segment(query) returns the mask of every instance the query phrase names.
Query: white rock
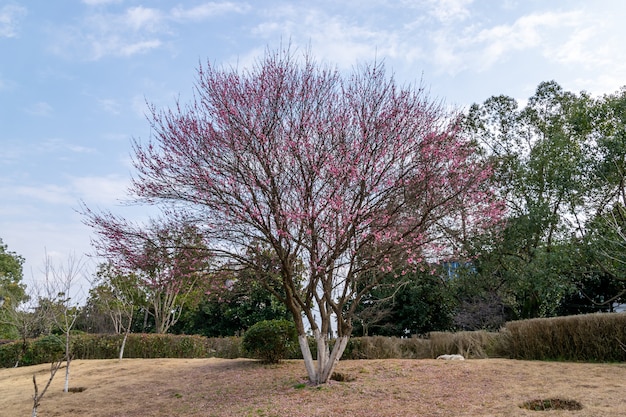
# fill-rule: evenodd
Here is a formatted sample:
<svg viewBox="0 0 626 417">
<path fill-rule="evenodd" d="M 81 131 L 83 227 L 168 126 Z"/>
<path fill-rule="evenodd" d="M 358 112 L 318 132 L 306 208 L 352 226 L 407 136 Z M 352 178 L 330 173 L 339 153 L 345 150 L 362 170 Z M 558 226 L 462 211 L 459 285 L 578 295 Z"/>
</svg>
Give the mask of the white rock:
<svg viewBox="0 0 626 417">
<path fill-rule="evenodd" d="M 437 357 L 437 359 L 446 360 L 465 360 L 465 359 L 462 355 L 458 354 L 451 354 L 449 355 L 441 355 Z"/>
</svg>

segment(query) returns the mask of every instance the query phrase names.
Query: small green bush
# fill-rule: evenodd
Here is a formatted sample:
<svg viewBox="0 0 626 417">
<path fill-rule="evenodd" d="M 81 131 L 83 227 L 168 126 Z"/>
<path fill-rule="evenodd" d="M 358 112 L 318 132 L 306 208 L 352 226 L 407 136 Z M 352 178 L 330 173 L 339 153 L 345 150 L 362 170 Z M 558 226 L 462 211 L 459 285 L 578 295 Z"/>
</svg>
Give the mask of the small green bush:
<svg viewBox="0 0 626 417">
<path fill-rule="evenodd" d="M 265 320 L 257 323 L 248 329 L 244 335 L 242 345 L 244 350 L 253 357 L 261 360 L 267 363 L 277 363 L 282 359 L 287 357 L 297 343 L 297 333 L 293 323 L 286 320 Z"/>
<path fill-rule="evenodd" d="M 21 359 L 20 365 L 25 366 L 57 361 L 64 356 L 65 350 L 65 345 L 63 340 L 57 335 L 48 335 L 35 340 L 29 345 L 25 354 Z"/>
</svg>

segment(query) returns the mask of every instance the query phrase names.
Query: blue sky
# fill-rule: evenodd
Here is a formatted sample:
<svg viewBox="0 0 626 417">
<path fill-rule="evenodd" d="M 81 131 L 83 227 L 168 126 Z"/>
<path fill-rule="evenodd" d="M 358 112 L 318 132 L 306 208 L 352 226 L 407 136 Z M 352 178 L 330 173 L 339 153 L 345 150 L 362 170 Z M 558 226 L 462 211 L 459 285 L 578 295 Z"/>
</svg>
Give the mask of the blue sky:
<svg viewBox="0 0 626 417">
<path fill-rule="evenodd" d="M 381 58 L 402 84 L 422 80 L 432 95 L 454 106 L 464 107 L 499 93 L 526 100 L 541 81 L 557 80 L 565 89 L 577 92 L 585 90 L 595 95 L 613 93 L 626 84 L 626 2 L 619 0 L 537 0 L 322 0 L 310 1 L 264 0 L 249 1 L 161 0 L 0 0 L 0 236 L 10 249 L 26 257 L 25 274 L 26 283 L 40 279 L 45 253 L 59 263 L 70 254 L 90 253 L 90 229 L 83 225 L 77 210 L 81 200 L 94 209 L 109 209 L 140 218 L 143 209 L 122 207 L 132 170 L 130 139 L 149 140 L 150 132 L 146 117 L 146 100 L 159 107 L 172 106 L 178 98 L 184 103 L 191 98 L 196 69 L 201 61 L 243 67 L 262 54 L 266 47 L 274 48 L 286 40 L 299 49 L 309 46 L 317 58 L 347 70 L 357 63 Z"/>
</svg>

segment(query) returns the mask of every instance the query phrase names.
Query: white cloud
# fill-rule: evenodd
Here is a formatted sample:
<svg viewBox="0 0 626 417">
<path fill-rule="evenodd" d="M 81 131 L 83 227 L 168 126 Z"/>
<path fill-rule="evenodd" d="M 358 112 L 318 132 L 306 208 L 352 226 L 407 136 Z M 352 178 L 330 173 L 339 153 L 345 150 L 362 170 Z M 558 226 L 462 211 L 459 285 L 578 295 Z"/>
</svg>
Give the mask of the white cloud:
<svg viewBox="0 0 626 417">
<path fill-rule="evenodd" d="M 157 48 L 161 45 L 161 41 L 157 39 L 142 40 L 132 41 L 125 37 L 112 34 L 105 36 L 93 36 L 87 39 L 83 49 L 88 49 L 88 58 L 91 60 L 98 60 L 104 57 L 109 56 L 128 57 L 140 53 L 146 53 L 153 49 Z"/>
<path fill-rule="evenodd" d="M 127 191 L 130 184 L 129 178 L 118 175 L 108 175 L 106 176 L 88 176 L 71 178 L 70 184 L 74 194 L 80 197 L 81 200 L 87 202 L 91 205 L 96 204 L 101 204 L 112 205 L 118 203 L 122 200 L 127 198 Z"/>
<path fill-rule="evenodd" d="M 120 114 L 120 110 L 121 106 L 119 102 L 117 100 L 113 99 L 100 99 L 99 98 L 98 103 L 102 109 L 106 112 L 111 114 L 116 115 Z"/>
<path fill-rule="evenodd" d="M 116 49 L 119 51 L 119 55 L 124 56 L 132 56 L 141 53 L 145 53 L 153 49 L 158 49 L 162 44 L 161 40 L 154 39 L 150 40 L 139 41 L 134 43 L 128 44 L 122 44 Z"/>
<path fill-rule="evenodd" d="M 143 119 L 151 112 L 146 102 L 146 98 L 141 95 L 136 95 L 132 97 L 131 107 L 136 115 Z"/>
<path fill-rule="evenodd" d="M 172 25 L 190 21 L 200 21 L 228 13 L 243 13 L 249 10 L 250 6 L 244 3 L 232 2 L 207 2 L 190 8 L 176 7 L 168 11 L 153 7 L 137 6 L 126 8 L 121 12 L 111 12 L 105 7 L 89 10 L 89 14 L 79 24 L 55 29 L 55 44 L 49 49 L 60 55 L 81 55 L 90 60 L 98 60 L 108 56 L 127 57 L 146 53 L 161 48 L 167 44 L 175 32 Z M 105 0 L 85 0 L 88 5 L 106 5 L 114 2 Z"/>
<path fill-rule="evenodd" d="M 465 20 L 471 16 L 467 6 L 471 4 L 474 0 L 429 0 L 429 5 L 431 9 L 429 13 L 441 22 L 445 24 L 448 24 Z"/>
<path fill-rule="evenodd" d="M 0 222 L 0 229 L 3 233 L 2 239 L 9 245 L 10 250 L 14 251 L 25 258 L 25 263 L 23 269 L 25 282 L 29 292 L 38 292 L 44 283 L 43 268 L 46 254 L 54 263 L 65 262 L 70 255 L 80 257 L 84 254 L 93 254 L 93 250 L 90 244 L 89 231 L 88 227 L 80 222 L 80 218 L 74 213 L 69 213 L 62 222 L 41 220 L 36 217 L 15 222 L 7 223 Z M 89 287 L 89 281 L 81 279 L 76 284 L 75 292 L 81 288 L 86 291 Z M 84 260 L 88 263 L 86 273 L 91 273 L 93 267 L 91 258 Z"/>
<path fill-rule="evenodd" d="M 12 38 L 18 36 L 18 28 L 19 22 L 27 13 L 27 9 L 21 6 L 15 5 L 6 5 L 0 8 L 0 38 L 4 37 L 8 38 Z"/>
<path fill-rule="evenodd" d="M 95 6 L 109 4 L 121 3 L 123 1 L 121 0 L 82 0 L 83 3 L 91 6 Z"/>
<path fill-rule="evenodd" d="M 53 107 L 46 102 L 41 101 L 31 105 L 25 109 L 27 113 L 37 116 L 41 116 L 46 117 L 51 115 L 53 111 Z"/>
<path fill-rule="evenodd" d="M 90 60 L 98 60 L 107 56 L 127 57 L 147 52 L 161 47 L 163 43 L 161 37 L 168 32 L 165 17 L 158 9 L 148 8 L 140 6 L 126 9 L 123 13 L 106 13 L 99 9 L 85 17 L 79 25 L 52 28 L 53 42 L 50 48 L 52 52 L 64 56 L 81 56 Z"/>
<path fill-rule="evenodd" d="M 48 204 L 61 205 L 72 205 L 76 203 L 76 199 L 71 194 L 70 190 L 65 187 L 53 184 L 46 184 L 48 185 L 36 186 L 18 186 L 13 188 L 12 191 L 14 196 L 18 196 L 25 197 L 29 199 Z"/>
<path fill-rule="evenodd" d="M 128 9 L 122 17 L 121 20 L 123 25 L 135 31 L 145 30 L 149 32 L 157 31 L 164 17 L 164 16 L 160 10 L 156 9 L 139 6 Z"/>
<path fill-rule="evenodd" d="M 171 18 L 178 20 L 193 20 L 198 21 L 207 19 L 212 17 L 229 13 L 244 13 L 250 10 L 251 8 L 248 4 L 244 4 L 232 2 L 209 2 L 190 8 L 186 9 L 180 6 L 176 7 L 171 10 Z"/>
<path fill-rule="evenodd" d="M 446 28 L 437 31 L 430 35 L 434 43 L 433 60 L 439 69 L 451 73 L 456 73 L 469 68 L 479 71 L 489 69 L 497 63 L 516 52 L 534 49 L 549 59 L 554 59 L 554 51 L 561 48 L 571 34 L 577 32 L 584 24 L 584 14 L 578 10 L 568 12 L 550 12 L 530 14 L 520 17 L 511 24 L 503 24 L 486 28 L 479 25 L 471 25 L 460 29 L 456 28 Z"/>
<path fill-rule="evenodd" d="M 3 193 L 19 198 L 22 203 L 35 204 L 46 204 L 69 207 L 73 209 L 77 207 L 80 201 L 101 205 L 114 205 L 127 198 L 127 191 L 131 180 L 127 177 L 115 174 L 116 175 L 94 176 L 68 177 L 66 182 L 62 184 L 6 185 L 0 188 Z"/>
<path fill-rule="evenodd" d="M 345 69 L 350 68 L 356 63 L 383 57 L 394 58 L 401 57 L 408 61 L 413 61 L 422 54 L 421 47 L 407 35 L 407 27 L 399 24 L 391 28 L 363 23 L 356 23 L 346 16 L 332 15 L 314 8 L 302 9 L 291 7 L 286 7 L 279 9 L 273 9 L 266 12 L 266 19 L 255 26 L 252 30 L 253 35 L 269 41 L 274 41 L 278 38 L 282 38 L 284 42 L 291 41 L 293 47 L 305 50 L 310 45 L 314 56 Z M 263 50 L 259 48 L 251 52 L 257 57 L 262 55 Z M 253 60 L 249 56 L 244 62 Z"/>
<path fill-rule="evenodd" d="M 33 150 L 37 152 L 42 153 L 49 154 L 55 152 L 60 152 L 69 151 L 75 153 L 95 153 L 94 149 L 71 143 L 63 139 L 51 138 L 43 141 L 34 146 Z"/>
</svg>

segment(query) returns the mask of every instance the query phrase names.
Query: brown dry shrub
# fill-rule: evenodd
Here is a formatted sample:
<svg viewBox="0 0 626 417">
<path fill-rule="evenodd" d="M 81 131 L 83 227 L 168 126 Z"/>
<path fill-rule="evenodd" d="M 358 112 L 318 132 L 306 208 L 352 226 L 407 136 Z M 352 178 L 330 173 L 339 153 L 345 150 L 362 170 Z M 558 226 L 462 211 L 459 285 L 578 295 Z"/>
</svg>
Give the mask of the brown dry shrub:
<svg viewBox="0 0 626 417">
<path fill-rule="evenodd" d="M 626 352 L 621 348 L 619 340 L 626 340 L 626 313 L 596 313 L 584 315 L 517 321 L 507 323 L 506 328 L 510 357 L 518 359 L 547 360 L 600 361 L 617 362 L 626 360 Z"/>
<path fill-rule="evenodd" d="M 431 351 L 431 357 L 434 358 L 444 354 L 458 354 L 462 355 L 466 358 L 483 359 L 492 356 L 498 356 L 498 349 L 499 339 L 502 337 L 500 333 L 483 331 L 464 331 L 455 333 L 447 332 L 431 332 L 429 335 Z"/>
<path fill-rule="evenodd" d="M 414 336 L 415 337 L 408 338 L 398 339 L 399 349 L 401 353 L 401 358 L 406 359 L 426 359 L 431 357 L 431 341 L 427 339 Z"/>
</svg>

